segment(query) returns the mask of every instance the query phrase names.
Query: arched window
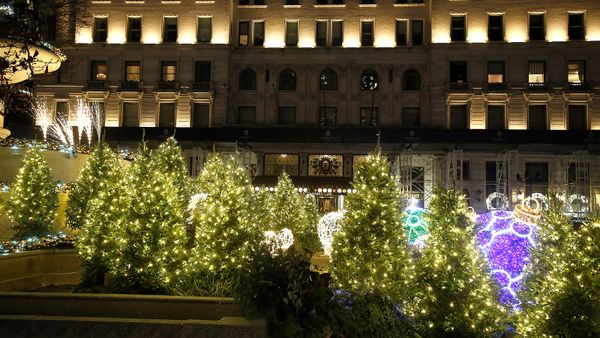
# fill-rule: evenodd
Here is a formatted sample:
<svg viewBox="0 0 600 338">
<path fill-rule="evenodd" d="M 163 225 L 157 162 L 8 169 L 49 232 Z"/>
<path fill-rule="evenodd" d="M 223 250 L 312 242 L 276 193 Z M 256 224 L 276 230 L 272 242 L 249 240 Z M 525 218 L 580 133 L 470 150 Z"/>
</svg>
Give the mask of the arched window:
<svg viewBox="0 0 600 338">
<path fill-rule="evenodd" d="M 319 82 L 320 80 L 320 87 L 319 87 L 321 91 L 337 91 L 338 84 L 337 83 L 337 74 L 334 70 L 327 68 L 329 69 L 326 69 L 321 72 Z"/>
<path fill-rule="evenodd" d="M 403 76 L 403 90 L 406 91 L 417 91 L 421 90 L 421 81 L 419 72 L 413 69 L 406 71 Z"/>
<path fill-rule="evenodd" d="M 280 72 L 279 77 L 279 90 L 291 91 L 295 91 L 296 89 L 296 74 L 293 70 L 289 69 L 285 69 Z"/>
<path fill-rule="evenodd" d="M 255 71 L 249 68 L 242 70 L 239 77 L 239 90 L 256 90 L 256 75 Z"/>
<path fill-rule="evenodd" d="M 369 69 L 362 72 L 360 80 L 361 90 L 362 91 L 373 91 L 378 89 L 378 82 L 379 80 L 377 72 L 371 69 Z"/>
</svg>

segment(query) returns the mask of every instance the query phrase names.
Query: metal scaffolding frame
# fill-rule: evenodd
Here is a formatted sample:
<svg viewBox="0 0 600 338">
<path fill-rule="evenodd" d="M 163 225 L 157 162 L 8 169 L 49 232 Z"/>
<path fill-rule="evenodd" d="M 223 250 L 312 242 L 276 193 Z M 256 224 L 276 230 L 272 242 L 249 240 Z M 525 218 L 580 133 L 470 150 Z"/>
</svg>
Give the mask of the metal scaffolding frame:
<svg viewBox="0 0 600 338">
<path fill-rule="evenodd" d="M 415 154 L 409 149 L 403 151 L 396 156 L 393 166 L 393 171 L 397 178 L 398 189 L 403 195 L 417 198 L 421 197 L 423 201 L 423 206 L 427 207 L 433 194 L 433 188 L 435 183 L 436 169 L 436 165 L 437 159 L 435 155 L 427 154 Z"/>
<path fill-rule="evenodd" d="M 587 151 L 577 151 L 567 154 L 558 156 L 556 166 L 556 183 L 552 188 L 559 196 L 563 196 L 567 210 L 574 218 L 584 218 L 593 209 L 596 204 L 591 202 L 593 197 L 592 190 L 592 174 L 591 170 L 592 164 Z"/>
<path fill-rule="evenodd" d="M 446 188 L 450 189 L 454 189 L 458 191 L 462 191 L 463 173 L 463 149 L 454 149 L 456 150 L 449 151 L 446 155 L 446 171 L 445 184 Z"/>
</svg>

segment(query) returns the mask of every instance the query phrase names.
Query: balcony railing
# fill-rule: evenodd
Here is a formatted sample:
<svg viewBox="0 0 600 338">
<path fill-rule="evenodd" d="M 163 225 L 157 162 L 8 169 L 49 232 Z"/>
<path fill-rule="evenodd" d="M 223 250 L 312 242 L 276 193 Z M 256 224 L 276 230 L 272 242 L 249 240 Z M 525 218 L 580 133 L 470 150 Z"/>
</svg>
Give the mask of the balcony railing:
<svg viewBox="0 0 600 338">
<path fill-rule="evenodd" d="M 211 83 L 209 82 L 194 82 L 193 85 L 193 91 L 196 92 L 209 92 L 211 89 Z"/>
<path fill-rule="evenodd" d="M 106 81 L 88 81 L 86 85 L 86 90 L 89 91 L 105 91 L 107 87 L 107 85 Z"/>
<path fill-rule="evenodd" d="M 140 81 L 121 81 L 120 86 L 120 90 L 123 91 L 141 91 L 142 86 Z"/>
<path fill-rule="evenodd" d="M 179 82 L 175 81 L 161 81 L 160 83 L 159 81 L 158 90 L 161 91 L 177 91 L 179 88 Z"/>
<path fill-rule="evenodd" d="M 468 91 L 472 90 L 472 83 L 470 82 L 458 82 L 456 83 L 449 83 L 448 86 L 448 90 L 451 91 Z"/>
<path fill-rule="evenodd" d="M 547 91 L 549 87 L 548 88 L 548 83 L 544 82 L 528 82 L 525 84 L 525 88 L 530 91 Z"/>
<path fill-rule="evenodd" d="M 510 90 L 510 86 L 506 83 L 487 83 L 484 85 L 484 89 L 488 91 L 505 91 Z"/>
<path fill-rule="evenodd" d="M 591 87 L 589 83 L 587 82 L 577 82 L 579 83 L 573 82 L 567 82 L 569 83 L 565 83 L 564 87 L 566 91 L 573 92 L 589 92 Z"/>
</svg>

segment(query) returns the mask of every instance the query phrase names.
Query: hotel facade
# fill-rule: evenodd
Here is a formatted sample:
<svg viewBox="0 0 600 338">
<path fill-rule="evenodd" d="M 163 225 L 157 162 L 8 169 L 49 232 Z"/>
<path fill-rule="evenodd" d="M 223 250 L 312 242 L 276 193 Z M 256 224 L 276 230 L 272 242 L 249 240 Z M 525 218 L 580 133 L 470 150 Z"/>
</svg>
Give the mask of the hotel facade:
<svg viewBox="0 0 600 338">
<path fill-rule="evenodd" d="M 351 180 L 354 166 L 379 145 L 389 160 L 402 191 L 427 206 L 435 185 L 463 190 L 475 210 L 515 205 L 531 194 L 553 191 L 564 196 L 570 213 L 579 218 L 600 204 L 600 1 L 420 0 L 91 0 L 83 15 L 86 22 L 71 35 L 56 34 L 56 44 L 70 58 L 55 75 L 43 79 L 36 89 L 54 115 L 63 115 L 76 124 L 74 108 L 79 97 L 100 105 L 106 114 L 106 139 L 117 148 L 135 150 L 143 135 L 151 144 L 175 133 L 189 162 L 190 174 L 195 175 L 211 151 L 237 152 L 254 177 L 255 185 L 273 187 L 278 174 L 286 170 L 302 190 L 316 192 L 322 213 L 341 208 Z"/>
</svg>

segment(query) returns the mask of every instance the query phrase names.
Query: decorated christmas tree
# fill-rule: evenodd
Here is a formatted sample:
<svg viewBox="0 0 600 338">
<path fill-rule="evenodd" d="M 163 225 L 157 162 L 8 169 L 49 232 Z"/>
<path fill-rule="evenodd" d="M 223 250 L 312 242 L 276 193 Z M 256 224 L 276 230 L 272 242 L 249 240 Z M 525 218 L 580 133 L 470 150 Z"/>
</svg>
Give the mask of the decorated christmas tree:
<svg viewBox="0 0 600 338">
<path fill-rule="evenodd" d="M 312 252 L 320 251 L 322 248 L 318 235 L 318 225 L 320 218 L 316 198 L 311 194 L 304 194 L 302 197 L 302 201 L 304 221 L 304 227 L 299 232 L 297 236 L 300 243 L 302 243 L 303 247 Z"/>
<path fill-rule="evenodd" d="M 596 216 L 589 224 L 584 224 L 578 231 L 574 230 L 571 220 L 564 215 L 562 202 L 551 195 L 549 201 L 550 207 L 543 215 L 537 227 L 538 246 L 530 249 L 531 261 L 525 272 L 522 291 L 520 295 L 523 301 L 521 311 L 517 313 L 517 331 L 524 336 L 531 337 L 551 336 L 560 337 L 594 337 L 600 335 L 600 246 L 600 225 Z"/>
<path fill-rule="evenodd" d="M 186 246 L 187 241 L 185 223 L 189 188 L 185 179 L 186 171 L 180 148 L 172 137 L 161 145 L 154 155 L 144 147 L 140 150 L 129 171 L 129 176 L 126 180 L 127 193 L 130 203 L 127 209 L 127 215 L 120 232 L 118 262 L 113 269 L 115 283 L 125 288 L 147 290 L 164 290 L 181 275 L 183 262 L 186 256 Z"/>
<path fill-rule="evenodd" d="M 23 238 L 34 235 L 41 236 L 53 232 L 52 223 L 56 215 L 58 203 L 57 188 L 50 174 L 50 171 L 46 163 L 42 149 L 36 145 L 26 152 L 21 168 L 11 187 L 5 209 L 12 223 L 16 238 Z"/>
<path fill-rule="evenodd" d="M 486 259 L 477 248 L 473 224 L 467 214 L 467 206 L 463 197 L 453 190 L 444 190 L 436 188 L 426 218 L 430 225 L 430 234 L 417 265 L 417 276 L 413 293 L 414 299 L 407 312 L 415 319 L 416 326 L 421 335 L 427 337 L 455 336 L 460 337 L 477 337 L 490 336 L 501 329 L 505 314 L 505 310 L 497 299 L 498 290 L 491 277 Z"/>
<path fill-rule="evenodd" d="M 356 170 L 353 183 L 355 193 L 347 195 L 345 220 L 341 231 L 334 237 L 330 268 L 333 283 L 335 288 L 361 294 L 372 292 L 384 295 L 391 295 L 398 301 L 404 298 L 406 289 L 413 281 L 413 264 L 404 229 L 400 221 L 400 196 L 392 177 L 387 160 L 379 154 L 371 154 Z"/>
<path fill-rule="evenodd" d="M 111 150 L 107 145 L 103 144 L 97 146 L 77 180 L 77 184 L 70 197 L 67 213 L 67 222 L 72 227 L 81 229 L 78 235 L 77 247 L 80 258 L 85 269 L 82 284 L 87 285 L 93 285 L 102 284 L 104 280 L 104 273 L 108 271 L 110 266 L 116 262 L 117 239 L 125 216 L 129 202 L 123 171 L 118 155 Z"/>
</svg>

